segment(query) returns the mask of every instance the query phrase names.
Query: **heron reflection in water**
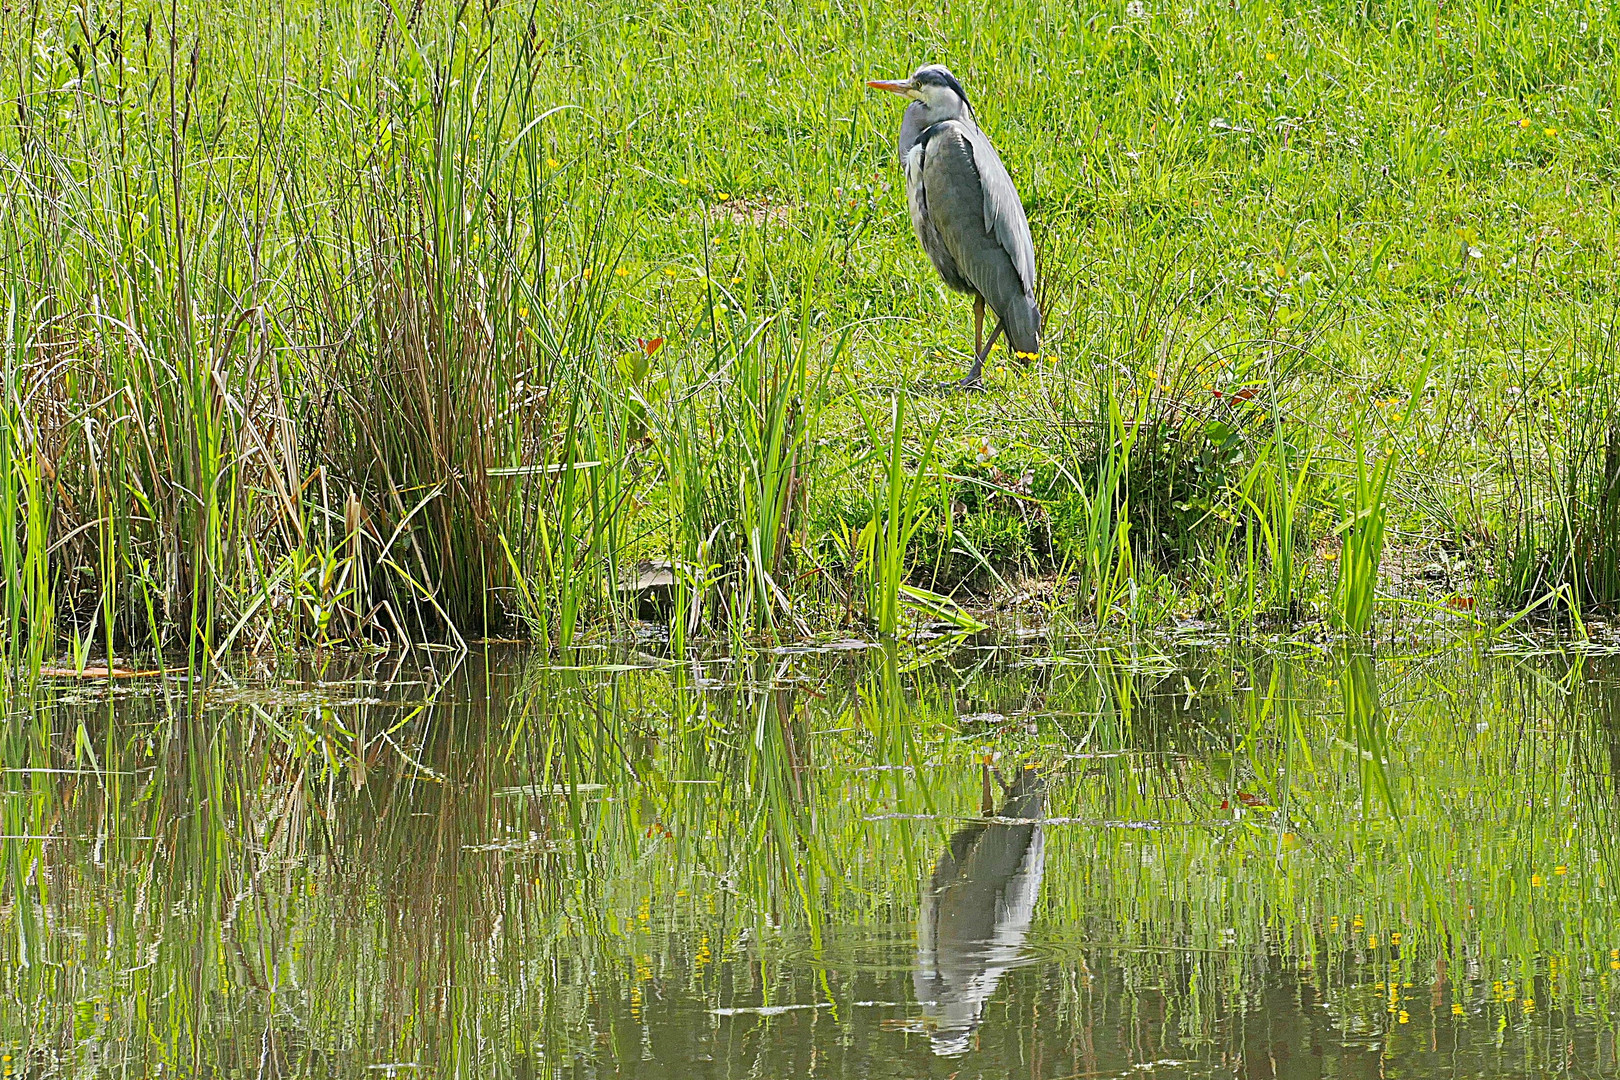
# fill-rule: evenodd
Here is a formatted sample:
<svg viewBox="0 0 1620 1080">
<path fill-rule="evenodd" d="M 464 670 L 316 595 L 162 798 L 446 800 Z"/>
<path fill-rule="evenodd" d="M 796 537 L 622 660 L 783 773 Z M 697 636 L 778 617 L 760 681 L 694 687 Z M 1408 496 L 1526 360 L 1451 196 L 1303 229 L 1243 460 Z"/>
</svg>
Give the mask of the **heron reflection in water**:
<svg viewBox="0 0 1620 1080">
<path fill-rule="evenodd" d="M 1019 964 L 1044 872 L 1044 840 L 1039 819 L 1044 811 L 1045 781 L 1035 766 L 1026 766 L 1008 784 L 996 820 L 974 822 L 955 832 L 922 893 L 914 989 L 928 1024 L 934 1054 L 952 1057 L 967 1052 L 986 1005 L 1006 971 Z"/>
</svg>

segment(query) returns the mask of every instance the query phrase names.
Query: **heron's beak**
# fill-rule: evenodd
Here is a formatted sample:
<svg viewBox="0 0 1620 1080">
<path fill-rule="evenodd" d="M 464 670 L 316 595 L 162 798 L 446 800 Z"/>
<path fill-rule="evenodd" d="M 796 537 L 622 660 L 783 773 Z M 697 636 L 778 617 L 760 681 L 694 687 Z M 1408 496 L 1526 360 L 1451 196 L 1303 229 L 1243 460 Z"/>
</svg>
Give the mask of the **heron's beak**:
<svg viewBox="0 0 1620 1080">
<path fill-rule="evenodd" d="M 868 81 L 867 85 L 872 88 L 887 91 L 909 97 L 914 85 L 910 79 L 904 80 L 874 80 Z"/>
</svg>

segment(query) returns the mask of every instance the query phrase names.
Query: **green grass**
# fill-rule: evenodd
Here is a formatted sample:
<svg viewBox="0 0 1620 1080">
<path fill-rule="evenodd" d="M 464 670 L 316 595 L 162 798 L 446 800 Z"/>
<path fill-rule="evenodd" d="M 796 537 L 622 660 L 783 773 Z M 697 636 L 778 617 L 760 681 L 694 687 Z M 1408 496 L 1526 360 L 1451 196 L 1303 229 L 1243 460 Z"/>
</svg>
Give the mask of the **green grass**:
<svg viewBox="0 0 1620 1080">
<path fill-rule="evenodd" d="M 909 447 L 936 431 L 939 465 L 970 458 L 980 475 L 903 465 L 932 508 L 900 562 L 908 588 L 932 592 L 942 579 L 1017 595 L 1027 574 L 1058 582 L 1057 607 L 1088 623 L 1338 621 L 1353 631 L 1394 600 L 1513 613 L 1557 590 L 1579 615 L 1620 603 L 1613 536 L 1613 182 L 1620 142 L 1609 108 L 1620 17 L 1607 7 L 1404 4 L 1068 6 L 1037 0 L 932 15 L 884 4 L 553 6 L 299 6 L 247 13 L 194 3 L 105 9 L 28 1 L 0 13 L 0 312 L 4 313 L 3 633 L 18 651 L 182 649 L 197 668 L 223 651 L 525 632 L 557 648 L 624 621 L 619 582 L 645 558 L 677 563 L 691 632 L 790 637 L 892 618 L 836 549 L 852 521 L 877 521 L 868 468 L 896 433 L 862 421 L 903 400 Z M 931 59 L 953 66 L 1021 189 L 1037 240 L 1049 342 L 1039 363 L 992 361 L 984 395 L 949 390 L 968 360 L 971 305 L 943 292 L 911 239 L 892 150 L 899 108 L 862 85 Z M 1351 589 L 1332 560 L 1365 466 L 1355 447 L 1392 455 L 1378 504 L 1387 551 L 1448 567 L 1440 576 L 1396 575 L 1363 550 Z"/>
</svg>

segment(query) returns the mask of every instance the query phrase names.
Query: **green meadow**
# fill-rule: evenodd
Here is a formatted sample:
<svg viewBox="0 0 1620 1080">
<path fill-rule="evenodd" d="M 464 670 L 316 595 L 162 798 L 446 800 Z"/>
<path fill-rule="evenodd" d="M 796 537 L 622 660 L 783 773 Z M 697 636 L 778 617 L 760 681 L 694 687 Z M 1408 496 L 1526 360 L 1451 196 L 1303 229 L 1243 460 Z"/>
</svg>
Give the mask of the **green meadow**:
<svg viewBox="0 0 1620 1080">
<path fill-rule="evenodd" d="M 195 665 L 233 653 L 509 635 L 559 648 L 620 631 L 650 602 L 675 639 L 745 642 L 1025 621 L 1107 631 L 1198 620 L 1238 632 L 1302 626 L 1353 635 L 1402 617 L 1467 627 L 1529 613 L 1582 625 L 1620 600 L 1620 441 L 1614 383 L 1614 55 L 1620 20 L 1607 4 L 996 4 L 397 4 L 104 6 L 12 0 L 0 15 L 0 322 L 5 334 L 0 462 L 0 623 L 14 663 L 180 651 Z M 900 103 L 863 85 L 929 61 L 951 65 L 1021 190 L 1035 237 L 1048 338 L 1033 362 L 996 350 L 981 394 L 953 387 L 971 358 L 972 305 L 940 287 L 911 234 L 894 149 Z"/>
</svg>

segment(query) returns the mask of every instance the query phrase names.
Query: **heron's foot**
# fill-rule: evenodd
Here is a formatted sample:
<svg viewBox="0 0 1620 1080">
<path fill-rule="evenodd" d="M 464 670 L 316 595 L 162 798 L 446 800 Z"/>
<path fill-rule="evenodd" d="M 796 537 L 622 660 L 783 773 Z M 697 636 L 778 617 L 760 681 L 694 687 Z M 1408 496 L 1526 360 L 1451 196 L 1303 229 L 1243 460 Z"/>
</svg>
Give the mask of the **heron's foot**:
<svg viewBox="0 0 1620 1080">
<path fill-rule="evenodd" d="M 983 389 L 981 374 L 983 365 L 996 341 L 1002 335 L 1004 327 L 999 320 L 996 328 L 989 340 L 976 349 L 974 362 L 968 374 L 961 382 L 962 388 Z"/>
<path fill-rule="evenodd" d="M 984 357 L 982 353 L 977 356 L 969 371 L 959 384 L 963 389 L 984 389 L 982 378 L 982 372 Z"/>
</svg>

